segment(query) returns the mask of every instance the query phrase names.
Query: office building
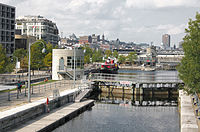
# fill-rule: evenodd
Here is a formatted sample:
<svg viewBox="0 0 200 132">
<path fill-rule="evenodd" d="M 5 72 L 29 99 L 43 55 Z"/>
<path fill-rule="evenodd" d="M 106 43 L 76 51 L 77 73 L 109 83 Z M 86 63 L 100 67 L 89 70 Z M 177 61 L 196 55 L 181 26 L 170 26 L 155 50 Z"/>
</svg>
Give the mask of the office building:
<svg viewBox="0 0 200 132">
<path fill-rule="evenodd" d="M 169 48 L 170 46 L 170 35 L 168 34 L 164 34 L 162 37 L 162 41 L 164 48 Z"/>
<path fill-rule="evenodd" d="M 6 55 L 8 56 L 12 56 L 13 53 L 15 48 L 15 7 L 7 5 L 0 3 L 0 45 L 1 43 L 6 50 Z"/>
<path fill-rule="evenodd" d="M 49 42 L 55 46 L 58 45 L 59 37 L 58 33 L 58 29 L 55 23 L 41 16 L 23 16 L 25 17 L 20 17 L 16 19 L 16 29 L 17 29 L 21 30 L 21 35 L 35 36 L 37 40 L 42 39 L 48 43 Z"/>
</svg>

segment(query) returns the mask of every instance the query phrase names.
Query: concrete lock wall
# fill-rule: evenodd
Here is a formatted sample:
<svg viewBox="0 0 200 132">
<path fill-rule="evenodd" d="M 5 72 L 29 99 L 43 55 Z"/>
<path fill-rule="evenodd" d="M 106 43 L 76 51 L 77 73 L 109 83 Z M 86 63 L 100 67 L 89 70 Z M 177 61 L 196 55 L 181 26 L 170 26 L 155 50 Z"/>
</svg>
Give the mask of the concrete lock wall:
<svg viewBox="0 0 200 132">
<path fill-rule="evenodd" d="M 5 117 L 0 119 L 0 131 L 7 131 L 9 129 L 13 128 L 18 125 L 20 125 L 27 121 L 32 119 L 43 114 L 47 112 L 47 107 L 46 102 L 21 111 Z M 63 105 L 74 101 L 74 97 L 81 91 L 75 91 L 75 92 L 65 95 L 49 101 L 48 107 L 50 111 L 53 109 L 57 108 Z"/>
</svg>

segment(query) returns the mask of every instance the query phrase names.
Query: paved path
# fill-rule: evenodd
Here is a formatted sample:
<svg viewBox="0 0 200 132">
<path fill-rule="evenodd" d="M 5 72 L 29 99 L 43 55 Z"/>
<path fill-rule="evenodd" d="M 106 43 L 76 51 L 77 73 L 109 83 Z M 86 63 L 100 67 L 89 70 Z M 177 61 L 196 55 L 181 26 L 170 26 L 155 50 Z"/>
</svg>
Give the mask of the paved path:
<svg viewBox="0 0 200 132">
<path fill-rule="evenodd" d="M 35 101 L 37 100 L 46 98 L 53 95 L 53 90 L 55 89 L 59 89 L 59 92 L 69 89 L 72 89 L 73 87 L 73 80 L 61 80 L 63 81 L 58 81 L 50 83 L 42 84 L 44 85 L 34 86 L 33 89 L 33 94 L 31 94 L 31 101 Z M 20 106 L 28 103 L 28 98 L 29 97 L 25 96 L 25 89 L 22 89 L 22 93 L 19 94 L 19 98 L 17 98 L 17 91 L 12 91 L 10 92 L 11 96 L 10 97 L 11 101 L 8 101 L 8 94 L 7 92 L 3 93 L 0 93 L 0 112 L 14 108 L 18 106 Z M 76 86 L 77 88 L 80 84 L 80 80 L 79 83 L 77 80 Z M 26 90 L 26 94 L 27 96 L 27 92 Z"/>
<path fill-rule="evenodd" d="M 192 104 L 191 97 L 184 92 L 182 91 L 184 90 L 179 90 L 180 104 L 180 126 L 181 132 L 198 132 L 198 127 L 196 119 L 193 108 Z"/>
<path fill-rule="evenodd" d="M 59 127 L 59 124 L 57 124 L 59 121 L 62 122 L 61 120 L 65 120 L 66 117 L 70 119 L 70 117 L 76 116 L 78 114 L 75 114 L 77 110 L 79 110 L 85 106 L 90 104 L 95 101 L 91 100 L 87 100 L 87 101 L 76 103 L 71 103 L 64 106 L 53 111 L 51 111 L 51 113 L 44 115 L 43 116 L 30 121 L 25 124 L 19 128 L 12 130 L 14 132 L 33 132 L 38 131 L 43 129 L 43 130 L 48 126 L 53 125 L 55 122 Z"/>
</svg>

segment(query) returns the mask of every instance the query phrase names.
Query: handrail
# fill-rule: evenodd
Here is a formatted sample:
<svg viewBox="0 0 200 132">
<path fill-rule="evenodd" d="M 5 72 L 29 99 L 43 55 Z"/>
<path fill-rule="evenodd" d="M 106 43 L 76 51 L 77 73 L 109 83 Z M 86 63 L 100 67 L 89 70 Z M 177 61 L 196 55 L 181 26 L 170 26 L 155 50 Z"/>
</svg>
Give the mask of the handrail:
<svg viewBox="0 0 200 132">
<path fill-rule="evenodd" d="M 169 75 L 163 76 L 159 75 L 153 76 L 155 75 L 149 76 L 142 75 L 144 76 L 136 75 L 130 75 L 132 76 L 128 75 L 129 76 L 125 75 L 111 74 L 92 74 L 91 78 L 89 79 L 96 80 L 107 80 L 111 81 L 109 80 L 116 81 L 126 81 L 141 82 L 174 82 L 172 83 L 176 82 L 180 83 L 183 81 L 179 79 L 178 76 Z"/>
</svg>

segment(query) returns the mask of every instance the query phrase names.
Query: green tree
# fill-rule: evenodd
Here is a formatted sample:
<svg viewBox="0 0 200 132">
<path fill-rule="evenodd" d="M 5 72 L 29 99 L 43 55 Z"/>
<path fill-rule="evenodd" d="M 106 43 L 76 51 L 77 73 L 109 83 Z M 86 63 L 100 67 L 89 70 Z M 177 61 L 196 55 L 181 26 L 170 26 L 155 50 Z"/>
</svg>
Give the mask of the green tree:
<svg viewBox="0 0 200 132">
<path fill-rule="evenodd" d="M 21 48 L 22 49 L 18 49 L 14 51 L 13 56 L 17 57 L 18 58 L 18 62 L 19 61 L 24 58 L 27 54 L 27 51 L 26 50 Z"/>
<path fill-rule="evenodd" d="M 90 58 L 92 57 L 93 51 L 92 49 L 87 46 L 82 49 L 85 50 L 84 57 L 84 62 L 85 64 L 89 64 L 90 62 Z"/>
<path fill-rule="evenodd" d="M 25 70 L 26 69 L 28 69 L 28 59 L 26 55 L 25 57 L 21 59 L 20 63 L 20 67 Z"/>
<path fill-rule="evenodd" d="M 110 50 L 106 50 L 105 52 L 105 56 L 106 60 L 107 58 L 112 56 L 112 52 Z"/>
<path fill-rule="evenodd" d="M 54 46 L 50 43 L 47 43 L 46 46 L 46 54 L 52 53 L 52 49 L 56 49 L 58 47 L 52 47 Z M 45 42 L 44 41 L 44 43 L 45 43 Z"/>
<path fill-rule="evenodd" d="M 190 19 L 188 25 L 189 25 L 187 29 L 185 29 L 186 35 L 183 40 L 184 40 L 183 45 L 184 55 L 178 68 L 179 76 L 182 81 L 183 79 L 183 81 L 185 85 L 184 89 L 189 93 L 200 92 L 200 15 L 198 12 L 196 15 L 196 20 L 194 20 Z"/>
<path fill-rule="evenodd" d="M 43 60 L 45 56 L 45 53 L 42 53 L 42 49 L 45 48 L 41 42 L 39 41 L 35 42 L 35 43 L 31 45 L 31 68 L 33 71 L 34 74 L 34 70 L 36 69 L 40 70 L 38 69 L 42 67 L 43 66 L 44 66 Z"/>
<path fill-rule="evenodd" d="M 132 65 L 134 62 L 137 58 L 137 56 L 135 52 L 130 52 L 126 58 L 126 60 L 130 62 Z"/>
<path fill-rule="evenodd" d="M 84 62 L 85 64 L 89 64 L 90 62 L 90 57 L 91 56 L 88 55 L 84 56 Z"/>
<path fill-rule="evenodd" d="M 44 61 L 44 63 L 47 68 L 48 66 L 48 69 L 52 67 L 52 53 L 50 52 L 45 56 Z"/>
<path fill-rule="evenodd" d="M 2 45 L 0 43 L 0 73 L 4 73 L 6 70 L 5 69 L 6 65 L 6 61 L 7 57 L 6 56 L 6 52 Z"/>
<path fill-rule="evenodd" d="M 117 51 L 115 50 L 114 49 L 113 56 L 114 57 L 117 59 L 118 57 L 119 56 Z"/>
<path fill-rule="evenodd" d="M 120 55 L 118 59 L 118 62 L 124 64 L 126 60 L 126 56 L 122 55 Z"/>
<path fill-rule="evenodd" d="M 102 52 L 101 50 L 95 51 L 97 50 L 95 50 L 92 55 L 92 61 L 95 62 L 101 62 L 103 57 Z"/>
</svg>

